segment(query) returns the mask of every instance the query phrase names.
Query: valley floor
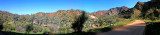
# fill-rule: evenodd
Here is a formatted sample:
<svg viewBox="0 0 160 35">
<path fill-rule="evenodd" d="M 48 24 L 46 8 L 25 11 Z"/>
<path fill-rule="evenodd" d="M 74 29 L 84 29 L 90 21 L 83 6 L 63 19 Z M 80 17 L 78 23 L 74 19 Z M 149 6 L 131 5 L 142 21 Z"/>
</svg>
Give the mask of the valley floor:
<svg viewBox="0 0 160 35">
<path fill-rule="evenodd" d="M 145 27 L 146 25 L 144 21 L 142 20 L 136 20 L 135 22 L 128 24 L 118 28 L 116 28 L 111 31 L 106 32 L 102 33 L 98 33 L 97 35 L 143 35 L 144 33 Z"/>
</svg>

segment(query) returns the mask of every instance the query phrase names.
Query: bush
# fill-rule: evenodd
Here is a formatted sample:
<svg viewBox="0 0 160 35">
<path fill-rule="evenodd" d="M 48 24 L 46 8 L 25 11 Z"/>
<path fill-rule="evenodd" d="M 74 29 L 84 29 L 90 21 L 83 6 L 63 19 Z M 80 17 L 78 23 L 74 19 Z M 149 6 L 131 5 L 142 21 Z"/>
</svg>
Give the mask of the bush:
<svg viewBox="0 0 160 35">
<path fill-rule="evenodd" d="M 26 26 L 26 33 L 29 34 L 29 32 L 33 30 L 34 26 L 33 28 L 33 25 L 29 24 L 27 25 Z"/>
<path fill-rule="evenodd" d="M 35 33 L 40 32 L 42 32 L 43 29 L 41 27 L 37 26 L 36 25 L 33 29 L 34 34 Z"/>
</svg>

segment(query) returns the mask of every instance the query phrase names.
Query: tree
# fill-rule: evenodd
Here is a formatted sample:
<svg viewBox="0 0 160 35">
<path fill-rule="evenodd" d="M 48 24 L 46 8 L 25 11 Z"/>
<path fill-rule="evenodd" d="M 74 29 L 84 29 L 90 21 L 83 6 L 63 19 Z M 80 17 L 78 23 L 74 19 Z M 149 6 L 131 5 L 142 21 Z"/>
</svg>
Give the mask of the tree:
<svg viewBox="0 0 160 35">
<path fill-rule="evenodd" d="M 133 13 L 131 10 L 133 9 L 130 9 L 126 11 L 124 9 L 123 11 L 119 13 L 119 17 L 128 19 L 129 18 L 130 18 Z"/>
<path fill-rule="evenodd" d="M 130 18 L 133 19 L 137 19 L 138 17 L 138 20 L 141 13 L 141 11 L 135 8 L 134 8 L 130 11 L 134 12 L 132 13 Z"/>
<path fill-rule="evenodd" d="M 14 13 L 11 17 L 11 18 L 13 22 L 14 25 L 16 23 L 14 22 L 18 20 L 18 15 L 14 15 Z"/>
<path fill-rule="evenodd" d="M 33 25 L 32 24 L 28 24 L 26 27 L 26 33 L 29 34 L 29 32 L 33 30 Z"/>
<path fill-rule="evenodd" d="M 76 19 L 72 25 L 72 27 L 75 31 L 75 33 L 82 32 L 83 25 L 84 23 L 88 18 L 85 14 L 87 14 L 83 11 L 82 10 L 82 14 Z"/>
<path fill-rule="evenodd" d="M 158 18 L 160 14 L 159 15 L 160 12 L 156 10 L 158 9 L 156 8 L 152 8 L 148 10 L 145 15 L 145 18 L 150 18 L 148 19 L 152 20 L 152 22 Z"/>
<path fill-rule="evenodd" d="M 106 21 L 106 17 L 105 17 L 102 15 L 101 14 L 98 18 L 98 21 L 97 21 L 100 25 L 98 26 L 102 26 Z"/>
<path fill-rule="evenodd" d="M 3 26 L 4 20 L 3 22 L 1 18 L 0 21 L 0 32 L 3 28 Z"/>
<path fill-rule="evenodd" d="M 153 22 L 156 18 L 154 15 L 154 13 L 150 13 L 149 16 L 149 20 L 150 18 L 152 20 L 152 24 Z"/>
</svg>

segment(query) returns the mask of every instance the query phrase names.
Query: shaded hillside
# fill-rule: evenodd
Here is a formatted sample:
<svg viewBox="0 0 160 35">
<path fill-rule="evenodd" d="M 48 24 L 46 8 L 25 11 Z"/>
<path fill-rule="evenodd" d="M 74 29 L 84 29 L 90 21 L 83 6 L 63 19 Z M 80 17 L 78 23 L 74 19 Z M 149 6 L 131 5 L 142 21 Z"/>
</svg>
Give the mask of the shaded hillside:
<svg viewBox="0 0 160 35">
<path fill-rule="evenodd" d="M 90 14 L 97 15 L 116 15 L 124 10 L 126 10 L 130 9 L 124 6 L 120 7 L 112 8 L 109 10 L 104 10 L 100 11 L 102 10 L 95 12 L 94 12 Z"/>
<path fill-rule="evenodd" d="M 160 1 L 159 0 L 152 0 L 147 2 L 137 2 L 137 4 L 132 8 L 127 11 L 124 11 L 120 14 L 123 15 L 123 17 L 128 17 L 128 18 L 144 18 L 144 19 L 149 19 L 151 17 L 151 14 L 152 16 L 155 16 L 155 18 L 157 18 L 160 17 Z M 127 15 L 127 16 L 124 16 Z M 124 14 L 126 14 L 124 15 Z M 152 14 L 153 14 L 153 15 Z M 122 16 L 121 17 L 122 17 Z"/>
</svg>

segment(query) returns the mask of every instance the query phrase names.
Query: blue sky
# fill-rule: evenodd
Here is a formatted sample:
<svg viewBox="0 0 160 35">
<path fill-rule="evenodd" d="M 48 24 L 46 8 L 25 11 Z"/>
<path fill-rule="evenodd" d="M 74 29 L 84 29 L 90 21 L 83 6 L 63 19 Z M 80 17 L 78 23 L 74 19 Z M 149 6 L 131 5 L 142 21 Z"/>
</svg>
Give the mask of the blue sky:
<svg viewBox="0 0 160 35">
<path fill-rule="evenodd" d="M 119 7 L 124 6 L 131 8 L 135 6 L 135 5 L 138 1 L 142 2 L 146 2 L 151 0 L 0 0 L 0 10 L 5 11 L 7 11 L 11 13 L 23 15 L 24 14 L 34 14 L 38 12 L 45 12 L 46 13 L 55 12 L 59 10 L 65 10 L 76 9 L 83 10 L 90 13 L 93 12 L 95 12 L 99 10 L 107 10 L 111 8 Z"/>
</svg>

